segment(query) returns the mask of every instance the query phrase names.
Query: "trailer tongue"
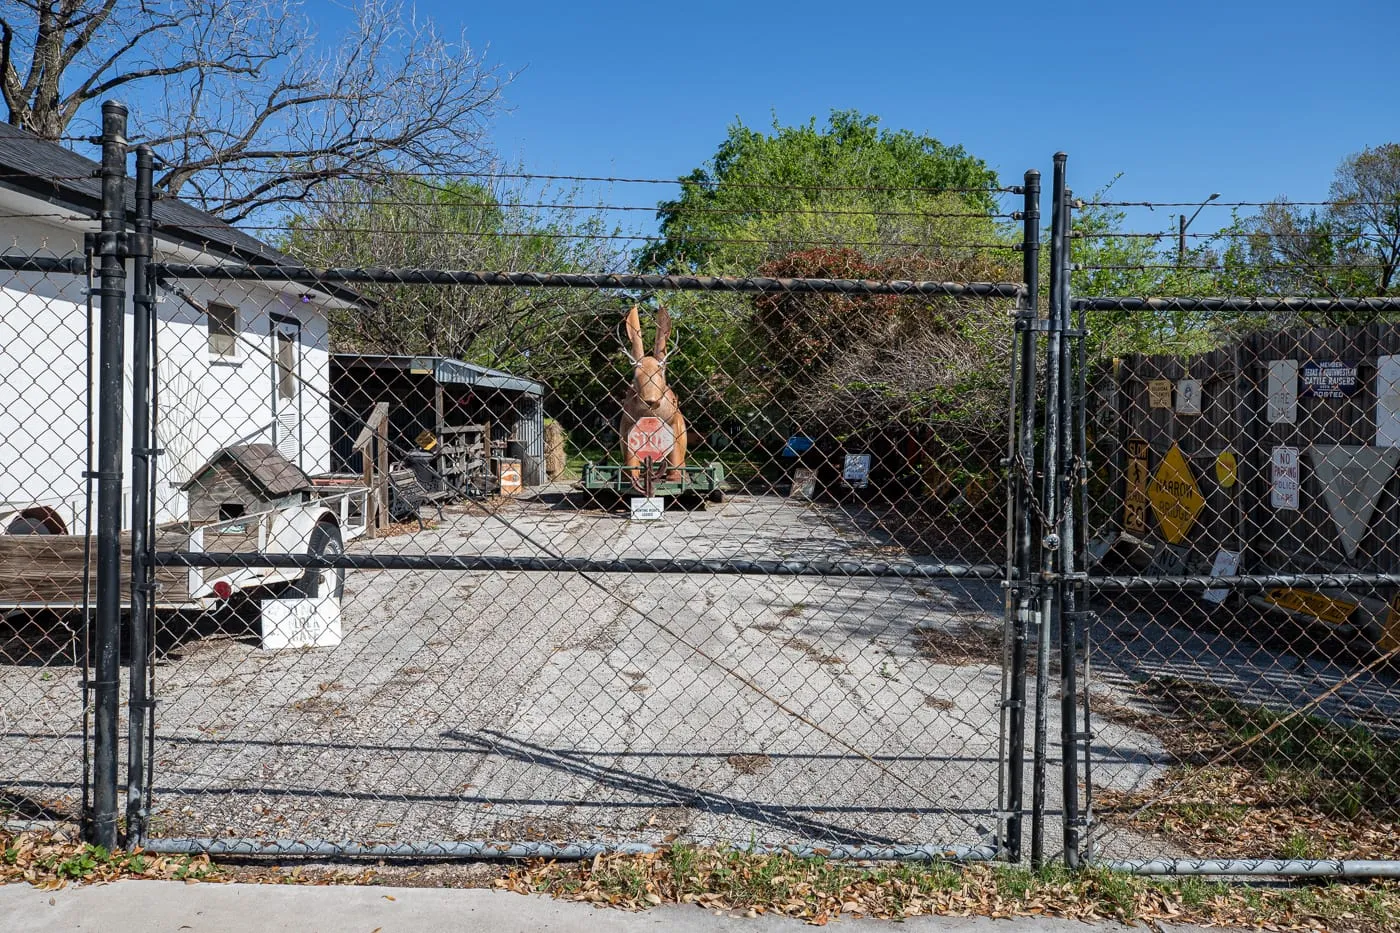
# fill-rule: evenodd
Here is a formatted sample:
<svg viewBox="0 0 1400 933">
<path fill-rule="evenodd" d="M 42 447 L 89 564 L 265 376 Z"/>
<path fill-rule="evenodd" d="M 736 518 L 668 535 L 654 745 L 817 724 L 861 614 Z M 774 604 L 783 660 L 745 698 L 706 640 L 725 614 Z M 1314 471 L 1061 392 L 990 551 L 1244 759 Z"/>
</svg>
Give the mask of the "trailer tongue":
<svg viewBox="0 0 1400 933">
<path fill-rule="evenodd" d="M 657 417 L 643 417 L 628 431 L 627 448 L 639 463 L 635 466 L 587 462 L 583 468 L 582 487 L 596 495 L 611 493 L 619 498 L 631 494 L 649 499 L 664 498 L 687 498 L 697 501 L 705 499 L 716 502 L 723 501 L 724 468 L 718 461 L 705 466 L 673 466 L 669 464 L 669 456 L 675 445 L 676 439 L 671 426 Z"/>
</svg>

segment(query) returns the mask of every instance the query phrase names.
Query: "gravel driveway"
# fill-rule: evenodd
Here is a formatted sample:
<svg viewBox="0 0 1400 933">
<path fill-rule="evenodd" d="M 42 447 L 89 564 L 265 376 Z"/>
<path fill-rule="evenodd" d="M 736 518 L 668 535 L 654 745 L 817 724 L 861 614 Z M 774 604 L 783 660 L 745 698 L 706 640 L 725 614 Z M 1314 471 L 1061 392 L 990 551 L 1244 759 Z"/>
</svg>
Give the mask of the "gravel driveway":
<svg viewBox="0 0 1400 933">
<path fill-rule="evenodd" d="M 862 579 L 684 575 L 355 571 L 347 581 L 340 646 L 266 653 L 246 631 L 189 640 L 160 663 L 154 830 L 160 835 L 315 839 L 389 843 L 437 839 L 613 840 L 886 845 L 981 843 L 997 824 L 1001 594 L 997 584 Z M 814 506 L 771 496 L 740 496 L 702 512 L 671 511 L 662 523 L 644 523 L 548 497 L 510 501 L 495 516 L 457 508 L 435 529 L 354 544 L 353 551 L 774 558 L 862 557 L 889 545 L 880 535 L 828 520 Z M 1097 741 L 1114 762 L 1113 784 L 1128 789 L 1160 773 L 1161 748 L 1151 735 L 1103 722 Z M 22 771 L 33 786 L 71 784 L 70 740 L 27 743 Z M 28 718 L 59 715 L 70 699 L 62 689 L 25 711 Z M 1053 765 L 1048 800 L 1060 797 Z M 71 668 L 55 677 L 75 689 Z"/>
</svg>

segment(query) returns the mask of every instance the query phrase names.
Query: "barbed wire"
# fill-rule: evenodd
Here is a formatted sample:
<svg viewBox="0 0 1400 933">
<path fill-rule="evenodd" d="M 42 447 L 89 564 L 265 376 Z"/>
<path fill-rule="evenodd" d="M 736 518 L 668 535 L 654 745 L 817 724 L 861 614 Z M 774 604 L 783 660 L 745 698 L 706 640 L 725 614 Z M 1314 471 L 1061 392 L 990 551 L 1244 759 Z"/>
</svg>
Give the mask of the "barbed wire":
<svg viewBox="0 0 1400 933">
<path fill-rule="evenodd" d="M 1251 230 L 1225 230 L 1181 234 L 1177 231 L 1150 232 L 1132 231 L 1074 231 L 1071 235 L 1071 239 L 1179 239 L 1183 237 L 1189 239 L 1207 240 L 1219 238 L 1262 238 L 1277 239 L 1308 238 L 1325 238 L 1338 237 L 1337 233 L 1326 231 L 1302 231 L 1278 232 Z M 1375 235 L 1363 234 L 1359 238 L 1368 240 L 1381 239 Z"/>
<path fill-rule="evenodd" d="M 609 234 L 578 232 L 475 230 L 465 231 L 439 229 L 427 230 L 412 230 L 372 227 L 336 227 L 327 232 L 401 236 L 405 234 L 488 238 L 495 237 L 589 241 L 602 240 L 664 243 L 670 238 L 656 234 Z M 832 240 L 792 240 L 780 238 L 738 238 L 718 237 L 710 238 L 683 236 L 675 239 L 682 244 L 741 245 L 772 245 L 818 247 L 875 247 L 917 249 L 934 246 L 962 249 L 1019 250 L 1019 242 L 992 243 L 977 242 L 961 243 L 938 241 L 933 242 Z M 292 233 L 296 228 L 283 224 L 269 225 L 241 225 L 234 229 Z M 228 229 L 228 224 L 180 224 L 184 230 Z"/>
<path fill-rule="evenodd" d="M 810 184 L 717 181 L 713 179 L 636 177 L 532 173 L 528 172 L 394 170 L 361 174 L 347 173 L 343 178 L 376 181 L 394 177 L 442 179 L 475 178 L 507 178 L 521 180 L 660 185 L 690 185 L 704 188 L 753 190 L 895 192 L 937 194 L 1020 194 L 1020 188 L 1005 186 L 943 186 Z M 239 166 L 238 172 L 266 174 L 285 174 L 282 170 L 255 166 Z"/>
<path fill-rule="evenodd" d="M 1085 201 L 1080 203 L 1078 210 L 1097 207 L 1145 207 L 1151 209 L 1159 207 L 1186 208 L 1208 207 L 1215 208 L 1294 206 L 1300 207 L 1361 206 L 1397 206 L 1391 201 L 1342 199 L 1319 201 L 1294 201 L 1283 198 L 1272 201 L 1206 201 Z"/>
<path fill-rule="evenodd" d="M 444 202 L 382 199 L 301 198 L 296 203 L 327 206 L 414 207 L 451 210 L 473 208 L 545 209 L 558 210 L 661 213 L 662 209 L 656 205 L 577 204 L 558 202 L 500 202 L 490 201 Z M 712 208 L 701 206 L 686 206 L 683 212 L 710 215 L 784 215 L 905 217 L 970 219 L 1015 219 L 1017 215 L 1010 213 L 984 212 L 895 211 L 879 210 L 759 207 L 745 208 Z"/>
<path fill-rule="evenodd" d="M 1086 264 L 1075 264 L 1073 271 L 1110 270 L 1115 271 L 1186 270 L 1213 272 L 1221 272 L 1226 270 L 1224 264 L 1182 263 L 1119 264 L 1092 265 Z M 1273 264 L 1261 267 L 1257 264 L 1248 264 L 1245 268 L 1252 271 L 1287 272 L 1298 274 L 1326 271 L 1344 271 L 1379 270 L 1387 268 L 1386 264 L 1372 263 L 1350 263 L 1346 264 L 1326 264 L 1299 266 L 1295 264 Z"/>
</svg>

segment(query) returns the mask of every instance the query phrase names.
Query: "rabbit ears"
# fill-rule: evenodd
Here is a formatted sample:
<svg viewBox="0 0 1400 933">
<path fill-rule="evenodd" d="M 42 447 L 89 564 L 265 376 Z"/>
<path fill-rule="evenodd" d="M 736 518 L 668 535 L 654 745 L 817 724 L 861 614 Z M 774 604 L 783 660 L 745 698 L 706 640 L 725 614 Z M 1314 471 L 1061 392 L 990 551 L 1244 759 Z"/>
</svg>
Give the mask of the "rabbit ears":
<svg viewBox="0 0 1400 933">
<path fill-rule="evenodd" d="M 638 306 L 632 305 L 625 317 L 626 331 L 629 343 L 629 354 L 634 364 L 646 356 L 641 327 Z M 667 344 L 671 331 L 671 322 L 668 310 L 663 306 L 657 311 L 657 330 L 654 351 L 651 355 L 660 362 L 665 362 Z"/>
</svg>

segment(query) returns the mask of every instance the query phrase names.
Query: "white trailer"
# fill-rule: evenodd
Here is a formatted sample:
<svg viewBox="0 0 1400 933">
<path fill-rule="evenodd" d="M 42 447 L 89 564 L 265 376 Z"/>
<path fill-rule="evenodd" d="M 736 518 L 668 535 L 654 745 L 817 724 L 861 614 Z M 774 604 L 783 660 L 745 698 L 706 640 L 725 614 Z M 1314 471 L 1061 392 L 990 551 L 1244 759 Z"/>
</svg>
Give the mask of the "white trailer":
<svg viewBox="0 0 1400 933">
<path fill-rule="evenodd" d="M 316 547 L 340 546 L 363 531 L 363 491 L 336 489 L 238 521 L 190 524 L 184 484 L 215 452 L 230 445 L 255 441 L 272 445 L 303 472 L 314 477 L 330 469 L 329 310 L 355 305 L 355 296 L 285 283 L 180 281 L 163 283 L 157 291 L 153 415 L 160 454 L 155 461 L 154 508 L 161 549 L 216 549 L 205 542 L 232 540 L 227 527 L 256 528 L 255 540 L 272 553 L 312 553 Z M 79 272 L 0 272 L 0 608 L 57 607 L 81 602 L 95 418 L 94 304 L 89 277 Z M 96 163 L 16 127 L 0 124 L 0 211 L 6 215 L 6 255 L 81 258 L 98 226 L 99 185 Z M 171 197 L 156 200 L 156 260 L 210 264 L 289 263 L 289 258 L 213 217 Z M 185 586 L 163 569 L 158 606 L 199 605 L 226 589 L 297 590 L 304 573 L 252 570 L 185 574 Z M 123 527 L 130 525 L 132 311 L 135 305 L 127 294 L 123 467 Z"/>
</svg>

